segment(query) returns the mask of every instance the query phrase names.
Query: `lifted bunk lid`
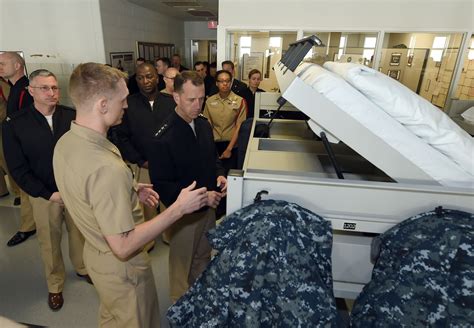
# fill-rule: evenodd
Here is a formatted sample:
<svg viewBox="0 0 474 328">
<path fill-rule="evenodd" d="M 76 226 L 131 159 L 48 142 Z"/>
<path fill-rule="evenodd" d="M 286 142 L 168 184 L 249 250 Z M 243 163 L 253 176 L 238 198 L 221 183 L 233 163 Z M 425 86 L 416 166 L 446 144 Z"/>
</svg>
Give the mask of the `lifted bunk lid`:
<svg viewBox="0 0 474 328">
<path fill-rule="evenodd" d="M 469 188 L 469 184 L 466 185 L 465 172 L 448 158 L 414 135 L 389 116 L 385 133 L 389 135 L 389 141 L 376 131 L 379 127 L 371 128 L 349 114 L 315 89 L 294 72 L 309 49 L 314 45 L 321 45 L 316 36 L 312 36 L 290 45 L 290 48 L 280 62 L 275 65 L 274 69 L 280 88 L 282 97 L 310 117 L 309 124 L 317 134 L 321 131 L 343 142 L 393 179 L 398 182 L 451 186 Z M 440 177 L 429 173 L 423 167 L 438 163 L 441 171 Z M 383 117 L 382 110 L 371 114 Z M 381 118 L 378 122 L 384 121 Z"/>
</svg>

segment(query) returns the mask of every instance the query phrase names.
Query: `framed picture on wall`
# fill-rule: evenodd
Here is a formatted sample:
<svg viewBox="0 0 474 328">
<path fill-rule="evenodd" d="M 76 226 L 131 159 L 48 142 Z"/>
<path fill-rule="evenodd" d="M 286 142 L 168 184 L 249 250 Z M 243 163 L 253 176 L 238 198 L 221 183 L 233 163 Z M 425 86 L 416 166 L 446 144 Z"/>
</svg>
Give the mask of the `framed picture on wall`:
<svg viewBox="0 0 474 328">
<path fill-rule="evenodd" d="M 396 80 L 399 80 L 400 76 L 400 72 L 402 71 L 399 70 L 388 70 L 387 75 L 392 78 Z"/>
<path fill-rule="evenodd" d="M 129 76 L 134 74 L 135 67 L 134 52 L 111 52 L 110 55 L 110 65 L 122 71 L 126 72 L 130 75 Z"/>
<path fill-rule="evenodd" d="M 398 66 L 400 65 L 401 57 L 401 53 L 392 53 L 391 56 L 390 62 L 390 66 Z"/>
</svg>

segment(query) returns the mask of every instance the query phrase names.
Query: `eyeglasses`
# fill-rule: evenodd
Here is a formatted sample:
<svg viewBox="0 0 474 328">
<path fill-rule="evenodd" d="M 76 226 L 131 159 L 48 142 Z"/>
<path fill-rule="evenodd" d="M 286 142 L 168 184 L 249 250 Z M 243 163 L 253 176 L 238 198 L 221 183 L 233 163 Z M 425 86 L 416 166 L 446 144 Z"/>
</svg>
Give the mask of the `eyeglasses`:
<svg viewBox="0 0 474 328">
<path fill-rule="evenodd" d="M 38 89 L 42 92 L 45 93 L 49 92 L 50 90 L 54 92 L 53 93 L 59 92 L 60 88 L 55 86 L 49 87 L 51 86 L 40 86 L 38 87 L 30 86 L 31 88 Z"/>
<path fill-rule="evenodd" d="M 231 80 L 217 80 L 218 83 L 227 84 L 231 83 Z"/>
</svg>

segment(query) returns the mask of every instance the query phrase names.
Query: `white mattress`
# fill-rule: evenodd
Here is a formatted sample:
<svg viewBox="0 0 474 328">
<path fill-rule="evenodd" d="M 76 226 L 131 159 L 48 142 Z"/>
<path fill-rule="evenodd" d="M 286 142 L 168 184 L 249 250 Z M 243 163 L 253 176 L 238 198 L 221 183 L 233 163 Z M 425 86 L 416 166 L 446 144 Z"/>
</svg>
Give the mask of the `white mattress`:
<svg viewBox="0 0 474 328">
<path fill-rule="evenodd" d="M 451 159 L 472 176 L 474 176 L 474 142 L 472 137 L 455 123 L 441 110 L 399 82 L 373 69 L 363 65 L 347 63 L 326 62 L 323 67 L 339 75 L 375 104 L 417 136 Z"/>
<path fill-rule="evenodd" d="M 422 170 L 435 181 L 445 186 L 474 188 L 474 178 L 449 158 L 435 149 L 415 135 L 385 112 L 339 76 L 315 64 L 303 63 L 294 71 L 302 80 L 328 99 L 349 115 L 360 123 L 385 142 L 387 146 L 397 150 L 400 154 Z"/>
</svg>

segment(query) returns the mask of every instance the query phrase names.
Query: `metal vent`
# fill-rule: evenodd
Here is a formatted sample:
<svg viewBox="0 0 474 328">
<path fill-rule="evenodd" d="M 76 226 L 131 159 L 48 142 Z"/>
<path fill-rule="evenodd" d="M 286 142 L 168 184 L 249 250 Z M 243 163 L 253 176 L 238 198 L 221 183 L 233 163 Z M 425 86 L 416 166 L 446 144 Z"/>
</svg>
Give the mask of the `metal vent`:
<svg viewBox="0 0 474 328">
<path fill-rule="evenodd" d="M 168 2 L 163 2 L 163 4 L 165 4 L 171 7 L 201 7 L 201 6 L 198 2 L 194 1 L 170 1 Z"/>
<path fill-rule="evenodd" d="M 213 17 L 215 16 L 212 12 L 208 11 L 192 10 L 193 11 L 188 11 L 188 15 L 189 14 L 193 16 L 200 17 Z"/>
</svg>

